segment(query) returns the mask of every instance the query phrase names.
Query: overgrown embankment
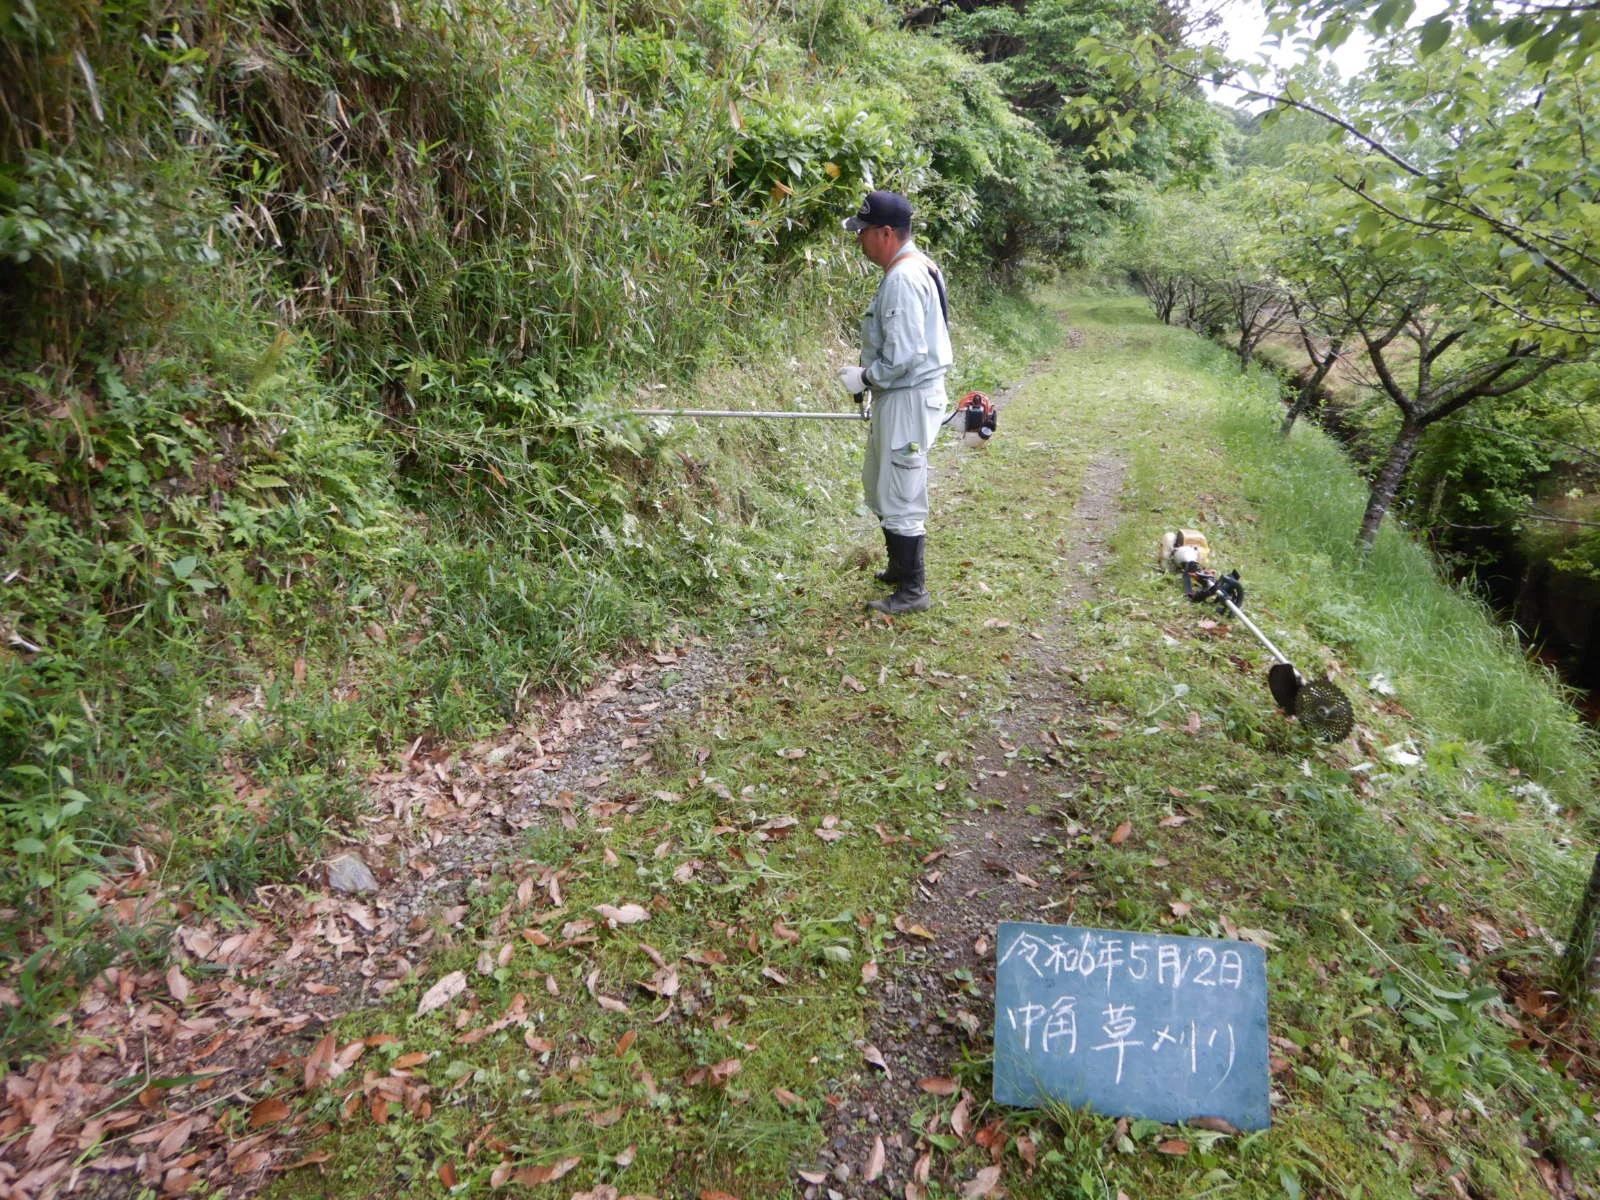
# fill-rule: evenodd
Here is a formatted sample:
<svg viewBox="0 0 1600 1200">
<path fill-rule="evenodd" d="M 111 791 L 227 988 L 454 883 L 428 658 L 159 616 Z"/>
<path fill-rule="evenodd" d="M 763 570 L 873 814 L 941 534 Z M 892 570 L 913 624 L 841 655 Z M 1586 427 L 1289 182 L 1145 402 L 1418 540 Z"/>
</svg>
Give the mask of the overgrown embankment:
<svg viewBox="0 0 1600 1200">
<path fill-rule="evenodd" d="M 1595 370 L 1588 365 L 1564 369 L 1524 394 L 1470 409 L 1462 417 L 1445 421 L 1421 445 L 1413 474 L 1401 494 L 1401 518 L 1426 540 L 1460 578 L 1470 578 L 1478 592 L 1575 686 L 1592 692 L 1600 679 L 1600 627 L 1593 619 L 1599 593 L 1592 547 L 1584 544 L 1597 501 L 1594 486 L 1600 475 L 1600 457 L 1590 448 Z M 1308 416 L 1343 441 L 1348 452 L 1371 467 L 1393 430 L 1393 418 L 1357 366 L 1334 372 Z M 1281 344 L 1264 344 L 1260 355 L 1268 367 L 1303 381 L 1311 370 L 1301 348 L 1283 339 Z"/>
<path fill-rule="evenodd" d="M 1339 194 L 1332 201 L 1318 186 L 1340 172 L 1303 163 L 1287 172 L 1257 166 L 1229 185 L 1208 191 L 1163 193 L 1152 199 L 1113 254 L 1162 319 L 1200 331 L 1233 348 L 1242 366 L 1263 361 L 1283 375 L 1290 424 L 1304 412 L 1337 434 L 1367 470 L 1373 487 L 1358 535 L 1367 542 L 1388 512 L 1425 536 L 1462 576 L 1475 575 L 1483 591 L 1540 649 L 1565 662 L 1575 683 L 1592 688 L 1599 659 L 1589 651 L 1600 630 L 1590 618 L 1600 555 L 1594 520 L 1600 456 L 1593 450 L 1597 369 L 1585 338 L 1533 352 L 1545 329 L 1525 304 L 1485 313 L 1447 298 L 1429 264 L 1429 252 L 1394 230 L 1372 245 L 1363 241 L 1391 212 Z M 1448 272 L 1466 296 L 1482 296 L 1486 286 L 1459 257 Z M 1473 267 L 1494 278 L 1499 258 Z M 1553 114 L 1544 133 L 1564 128 Z M 1391 96 L 1386 83 L 1370 96 Z"/>
<path fill-rule="evenodd" d="M 838 223 L 870 180 L 913 192 L 929 246 L 952 269 L 964 348 L 961 384 L 991 384 L 997 343 L 1026 341 L 1023 309 L 991 296 L 980 267 L 1020 219 L 1046 211 L 1015 186 L 1055 168 L 1047 145 L 968 57 L 925 37 L 901 34 L 882 4 L 845 0 L 767 10 L 711 0 L 643 5 L 383 3 L 285 4 L 234 0 L 162 6 L 10 5 L 0 17 L 0 321 L 0 730 L 5 1044 L 17 1051 L 82 980 L 119 952 L 161 953 L 170 891 L 219 912 L 308 867 L 325 833 L 355 816 L 360 768 L 397 746 L 515 717 L 531 693 L 581 684 L 607 655 L 752 584 L 799 544 L 811 513 L 849 502 L 816 484 L 850 453 L 841 440 L 810 473 L 792 469 L 822 443 L 792 428 L 741 426 L 663 433 L 606 415 L 635 402 L 834 406 L 830 370 L 873 283 Z M 151 899 L 134 922 L 102 923 L 130 887 Z"/>
</svg>

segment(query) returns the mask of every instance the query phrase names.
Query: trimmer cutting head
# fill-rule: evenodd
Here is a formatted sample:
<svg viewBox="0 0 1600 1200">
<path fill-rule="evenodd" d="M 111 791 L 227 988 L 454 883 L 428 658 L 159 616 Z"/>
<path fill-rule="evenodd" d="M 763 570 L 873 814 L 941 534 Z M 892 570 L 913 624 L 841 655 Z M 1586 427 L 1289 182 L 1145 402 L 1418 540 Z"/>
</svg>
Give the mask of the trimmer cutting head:
<svg viewBox="0 0 1600 1200">
<path fill-rule="evenodd" d="M 1296 698 L 1301 686 L 1301 679 L 1293 666 L 1286 662 L 1277 662 L 1272 665 L 1268 673 L 1269 689 L 1280 709 L 1287 715 L 1294 715 Z"/>
<path fill-rule="evenodd" d="M 1343 691 L 1326 678 L 1310 681 L 1304 680 L 1289 662 L 1276 662 L 1268 671 L 1269 689 L 1281 710 L 1287 715 L 1295 716 L 1308 731 L 1322 740 L 1337 741 L 1347 736 L 1353 727 L 1354 715 L 1351 703 Z"/>
<path fill-rule="evenodd" d="M 1352 705 L 1348 697 L 1327 678 L 1301 682 L 1294 701 L 1294 715 L 1306 729 L 1321 740 L 1338 741 L 1349 735 L 1353 728 L 1354 716 Z"/>
</svg>

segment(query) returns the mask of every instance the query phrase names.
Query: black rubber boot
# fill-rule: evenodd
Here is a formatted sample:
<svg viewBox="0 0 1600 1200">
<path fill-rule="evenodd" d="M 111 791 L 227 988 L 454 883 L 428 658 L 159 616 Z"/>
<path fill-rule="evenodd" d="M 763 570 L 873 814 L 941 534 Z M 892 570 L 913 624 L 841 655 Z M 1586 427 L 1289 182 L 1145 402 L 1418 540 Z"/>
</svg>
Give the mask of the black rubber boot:
<svg viewBox="0 0 1600 1200">
<path fill-rule="evenodd" d="M 897 552 L 893 565 L 898 571 L 900 580 L 895 593 L 884 599 L 868 602 L 867 608 L 893 615 L 927 610 L 932 604 L 925 587 L 925 537 L 895 535 Z"/>
<path fill-rule="evenodd" d="M 897 544 L 903 540 L 902 536 L 885 529 L 884 535 L 888 565 L 885 569 L 875 573 L 875 578 L 881 583 L 897 587 L 902 578 L 898 563 Z"/>
</svg>

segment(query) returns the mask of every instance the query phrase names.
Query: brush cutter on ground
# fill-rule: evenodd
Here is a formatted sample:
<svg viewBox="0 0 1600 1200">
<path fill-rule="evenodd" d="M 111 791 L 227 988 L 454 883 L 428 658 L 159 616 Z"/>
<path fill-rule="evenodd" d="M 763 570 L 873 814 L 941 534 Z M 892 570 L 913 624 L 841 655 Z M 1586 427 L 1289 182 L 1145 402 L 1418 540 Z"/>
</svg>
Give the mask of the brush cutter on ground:
<svg viewBox="0 0 1600 1200">
<path fill-rule="evenodd" d="M 1329 678 L 1307 679 L 1255 624 L 1243 613 L 1244 589 L 1237 569 L 1225 575 L 1208 569 L 1209 548 L 1202 534 L 1186 530 L 1164 535 L 1162 542 L 1162 563 L 1183 574 L 1185 593 L 1193 602 L 1217 601 L 1222 611 L 1235 617 L 1264 647 L 1275 660 L 1268 673 L 1268 688 L 1283 713 L 1294 716 L 1313 735 L 1325 741 L 1338 741 L 1349 735 L 1355 722 L 1351 700 Z"/>
</svg>

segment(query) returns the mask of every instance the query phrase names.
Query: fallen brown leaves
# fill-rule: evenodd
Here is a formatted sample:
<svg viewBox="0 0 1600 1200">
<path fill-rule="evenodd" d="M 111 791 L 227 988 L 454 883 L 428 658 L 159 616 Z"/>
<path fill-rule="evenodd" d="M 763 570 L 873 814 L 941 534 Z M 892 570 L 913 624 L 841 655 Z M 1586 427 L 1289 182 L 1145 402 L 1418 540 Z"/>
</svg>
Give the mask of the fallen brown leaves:
<svg viewBox="0 0 1600 1200">
<path fill-rule="evenodd" d="M 289 1116 L 291 1111 L 287 1103 L 279 1097 L 270 1097 L 259 1102 L 252 1108 L 248 1128 L 254 1129 L 283 1120 Z"/>
<path fill-rule="evenodd" d="M 971 1127 L 969 1114 L 972 1098 L 969 1093 L 964 1093 L 952 1112 L 950 1118 L 950 1126 L 953 1133 L 959 1138 L 965 1140 L 971 1132 Z"/>
<path fill-rule="evenodd" d="M 511 1172 L 509 1176 L 511 1181 L 527 1186 L 537 1185 L 554 1181 L 563 1177 L 580 1164 L 582 1159 L 576 1156 L 570 1156 L 559 1160 L 551 1164 L 525 1168 Z"/>
<path fill-rule="evenodd" d="M 201 1186 L 219 1191 L 258 1190 L 264 1173 L 321 1165 L 330 1154 L 293 1152 L 307 1133 L 296 1117 L 296 1096 L 313 1090 L 342 1096 L 341 1119 L 384 1122 L 432 1113 L 426 1054 L 415 1050 L 374 1066 L 372 1050 L 398 1040 L 385 1034 L 340 1045 L 326 1027 L 345 1008 L 386 995 L 416 974 L 441 930 L 460 927 L 465 905 L 400 918 L 396 901 L 449 866 L 444 840 L 490 829 L 498 838 L 533 821 L 512 811 L 526 797 L 574 828 L 581 796 L 534 797 L 543 773 L 562 770 L 566 752 L 593 723 L 598 707 L 617 701 L 652 667 L 638 663 L 619 668 L 583 697 L 551 702 L 502 742 L 477 745 L 464 755 L 412 741 L 393 769 L 369 778 L 374 816 L 363 821 L 364 848 L 383 890 L 361 897 L 278 886 L 259 889 L 249 925 L 227 928 L 159 887 L 160 866 L 146 850 L 130 849 L 131 871 L 106 883 L 94 896 L 106 924 L 133 928 L 174 921 L 168 961 L 155 970 L 120 961 L 87 983 L 69 1015 L 72 1037 L 52 1058 L 31 1063 L 0 1080 L 0 1196 L 24 1200 L 76 1190 L 92 1179 L 123 1175 L 129 1189 L 173 1196 Z M 449 972 L 422 994 L 417 1011 L 455 1022 L 462 1044 L 527 1020 L 527 1001 L 520 995 L 495 1020 L 481 1023 L 465 972 Z M 540 920 L 505 920 L 487 960 L 504 967 L 519 937 L 545 946 L 556 942 L 545 929 L 558 915 L 546 912 Z M 546 868 L 520 879 L 514 908 L 562 904 L 562 871 Z M 261 809 L 271 790 L 225 762 L 244 809 Z M 442 1184 L 465 1172 L 458 1158 L 434 1167 Z M 21 1004 L 19 991 L 0 978 L 0 1005 Z M 636 906 L 621 905 L 606 921 L 631 924 Z M 668 972 L 650 981 L 662 996 L 675 988 Z M 554 1049 L 529 1030 L 524 1038 L 537 1053 Z M 507 1175 L 557 1169 L 501 1164 Z M 644 724 L 644 705 L 628 720 Z"/>
<path fill-rule="evenodd" d="M 889 1066 L 881 1051 L 875 1046 L 868 1044 L 861 1044 L 860 1048 L 866 1061 L 884 1072 L 885 1076 L 892 1075 Z"/>
<path fill-rule="evenodd" d="M 311 1012 L 282 1010 L 267 992 L 242 981 L 282 950 L 266 926 L 228 934 L 194 922 L 177 928 L 172 952 L 196 964 L 207 963 L 210 976 L 196 983 L 178 960 L 159 973 L 118 966 L 105 970 L 83 991 L 74 1014 L 76 1038 L 60 1055 L 6 1076 L 0 1101 L 0 1191 L 20 1199 L 71 1188 L 84 1171 L 131 1174 L 144 1186 L 172 1195 L 203 1179 L 220 1181 L 261 1170 L 273 1160 L 280 1127 L 292 1113 L 281 1095 L 256 1096 L 227 1081 L 252 1054 L 269 1051 L 325 1018 Z M 142 881 L 128 878 L 111 887 L 138 888 Z"/>
<path fill-rule="evenodd" d="M 649 920 L 649 911 L 637 903 L 627 903 L 619 906 L 607 904 L 598 905 L 594 908 L 611 926 L 635 924 Z"/>
<path fill-rule="evenodd" d="M 743 1065 L 741 1060 L 734 1058 L 726 1058 L 712 1066 L 702 1066 L 691 1069 L 684 1077 L 686 1083 L 692 1086 L 707 1082 L 714 1087 L 725 1087 L 730 1079 L 742 1071 Z"/>
<path fill-rule="evenodd" d="M 981 1170 L 962 1187 L 962 1196 L 970 1200 L 995 1195 L 1003 1169 L 997 1165 L 992 1165 Z"/>
<path fill-rule="evenodd" d="M 419 1016 L 443 1007 L 466 990 L 467 984 L 465 973 L 459 970 L 448 973 L 440 979 L 424 993 L 417 1006 L 415 1014 Z"/>
<path fill-rule="evenodd" d="M 882 1175 L 886 1162 L 886 1149 L 881 1136 L 875 1136 L 873 1143 L 863 1170 L 863 1181 L 870 1183 L 875 1181 Z"/>
</svg>

